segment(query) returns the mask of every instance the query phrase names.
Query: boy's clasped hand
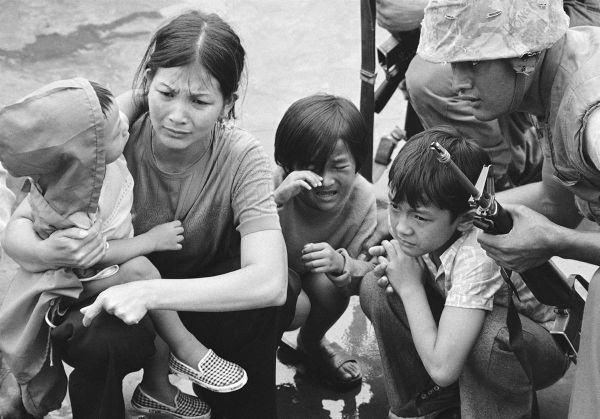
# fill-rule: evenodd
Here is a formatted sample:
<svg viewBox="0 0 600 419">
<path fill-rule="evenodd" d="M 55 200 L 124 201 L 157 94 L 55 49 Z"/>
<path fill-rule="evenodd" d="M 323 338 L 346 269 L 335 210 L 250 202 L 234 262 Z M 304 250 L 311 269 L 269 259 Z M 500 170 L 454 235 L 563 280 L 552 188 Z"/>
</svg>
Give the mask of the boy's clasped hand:
<svg viewBox="0 0 600 419">
<path fill-rule="evenodd" d="M 372 256 L 377 257 L 378 263 L 374 270 L 378 285 L 389 293 L 395 293 L 400 294 L 416 286 L 422 287 L 424 269 L 417 258 L 406 255 L 401 249 L 397 240 L 383 240 L 380 246 L 370 247 L 369 252 Z"/>
</svg>

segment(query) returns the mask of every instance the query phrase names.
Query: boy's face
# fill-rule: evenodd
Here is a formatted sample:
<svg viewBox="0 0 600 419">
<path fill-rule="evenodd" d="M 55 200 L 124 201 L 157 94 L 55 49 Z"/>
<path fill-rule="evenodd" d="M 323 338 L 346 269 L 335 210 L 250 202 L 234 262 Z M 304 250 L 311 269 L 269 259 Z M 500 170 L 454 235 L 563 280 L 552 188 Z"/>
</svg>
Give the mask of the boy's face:
<svg viewBox="0 0 600 419">
<path fill-rule="evenodd" d="M 343 140 L 339 139 L 336 144 L 324 167 L 323 173 L 318 173 L 323 177 L 322 186 L 309 190 L 302 190 L 300 197 L 307 205 L 322 211 L 330 211 L 338 208 L 346 202 L 353 184 L 356 178 L 356 163 L 346 144 Z M 308 170 L 315 170 L 309 167 Z"/>
<path fill-rule="evenodd" d="M 433 205 L 411 207 L 405 202 L 397 204 L 390 200 L 388 207 L 388 212 L 390 231 L 394 239 L 398 241 L 403 252 L 411 257 L 418 257 L 432 252 L 439 256 L 448 246 L 450 241 L 457 231 L 461 216 L 453 220 L 450 210 L 443 210 Z"/>
<path fill-rule="evenodd" d="M 105 163 L 108 164 L 114 162 L 121 155 L 129 137 L 129 127 L 127 117 L 118 108 L 114 103 L 107 114 L 104 130 L 105 132 Z"/>
</svg>

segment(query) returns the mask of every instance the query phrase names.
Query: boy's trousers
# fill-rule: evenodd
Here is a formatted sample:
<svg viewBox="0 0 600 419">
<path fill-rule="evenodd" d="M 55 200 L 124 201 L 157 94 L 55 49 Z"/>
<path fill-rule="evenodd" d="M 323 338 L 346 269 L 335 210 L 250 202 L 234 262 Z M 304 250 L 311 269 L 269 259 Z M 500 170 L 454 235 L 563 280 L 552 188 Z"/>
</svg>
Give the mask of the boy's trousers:
<svg viewBox="0 0 600 419">
<path fill-rule="evenodd" d="M 508 331 L 506 325 L 506 308 L 494 306 L 493 312 L 487 314 L 479 337 L 467 360 L 459 379 L 461 414 L 462 419 L 479 418 L 504 419 L 529 417 L 535 390 L 551 385 L 564 375 L 569 364 L 568 359 L 556 344 L 547 330 L 520 314 L 524 338 L 531 364 L 535 383 L 532 387 L 521 365 L 508 346 Z M 423 365 L 414 345 L 401 299 L 397 294 L 388 294 L 376 284 L 374 276 L 370 273 L 361 282 L 360 299 L 363 310 L 374 326 L 382 362 L 385 385 L 391 412 L 398 416 L 420 416 L 445 407 L 432 400 L 431 404 L 416 402 L 422 393 L 434 385 Z M 443 298 L 434 291 L 427 293 L 434 317 L 438 320 L 443 307 Z"/>
</svg>

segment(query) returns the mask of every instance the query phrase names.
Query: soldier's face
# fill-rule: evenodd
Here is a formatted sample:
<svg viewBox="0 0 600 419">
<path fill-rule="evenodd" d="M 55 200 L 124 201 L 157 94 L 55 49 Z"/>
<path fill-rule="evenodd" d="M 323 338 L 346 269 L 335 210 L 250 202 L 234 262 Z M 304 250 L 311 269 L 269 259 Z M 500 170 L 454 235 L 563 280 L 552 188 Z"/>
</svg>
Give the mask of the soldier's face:
<svg viewBox="0 0 600 419">
<path fill-rule="evenodd" d="M 507 60 L 490 60 L 476 62 L 472 61 L 452 63 L 453 77 L 453 89 L 457 91 L 459 100 L 464 101 L 472 114 L 477 119 L 483 121 L 489 121 L 510 112 L 512 101 L 515 91 L 515 84 L 516 74 Z"/>
</svg>

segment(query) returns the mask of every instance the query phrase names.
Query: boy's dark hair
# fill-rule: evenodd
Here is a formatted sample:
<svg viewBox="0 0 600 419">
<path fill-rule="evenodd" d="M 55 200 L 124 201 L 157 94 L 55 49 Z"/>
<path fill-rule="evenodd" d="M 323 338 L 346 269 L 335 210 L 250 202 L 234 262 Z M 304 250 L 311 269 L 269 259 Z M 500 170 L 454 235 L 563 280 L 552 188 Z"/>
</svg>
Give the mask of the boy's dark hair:
<svg viewBox="0 0 600 419">
<path fill-rule="evenodd" d="M 354 104 L 347 99 L 327 94 L 316 94 L 296 101 L 287 110 L 278 126 L 275 137 L 275 161 L 288 173 L 297 169 L 312 166 L 315 172 L 321 173 L 338 140 L 342 139 L 347 145 L 356 163 L 356 170 L 358 171 L 366 155 L 369 138 L 367 127 L 361 114 Z"/>
<path fill-rule="evenodd" d="M 447 165 L 438 161 L 436 153 L 430 149 L 430 144 L 435 141 L 442 145 L 450 154 L 454 162 L 463 172 L 471 182 L 475 183 L 484 164 L 491 164 L 490 159 L 486 152 L 473 141 L 461 136 L 456 130 L 448 126 L 438 126 L 426 130 L 411 137 L 401 149 L 392 164 L 389 174 L 389 187 L 391 200 L 395 203 L 405 202 L 415 209 L 420 205 L 433 205 L 444 210 L 449 210 L 454 219 L 469 209 L 469 194 L 460 184 L 456 175 Z"/>
<path fill-rule="evenodd" d="M 114 102 L 114 97 L 111 91 L 97 83 L 92 81 L 88 81 L 97 95 L 102 112 L 106 118 L 107 114 Z"/>
</svg>

